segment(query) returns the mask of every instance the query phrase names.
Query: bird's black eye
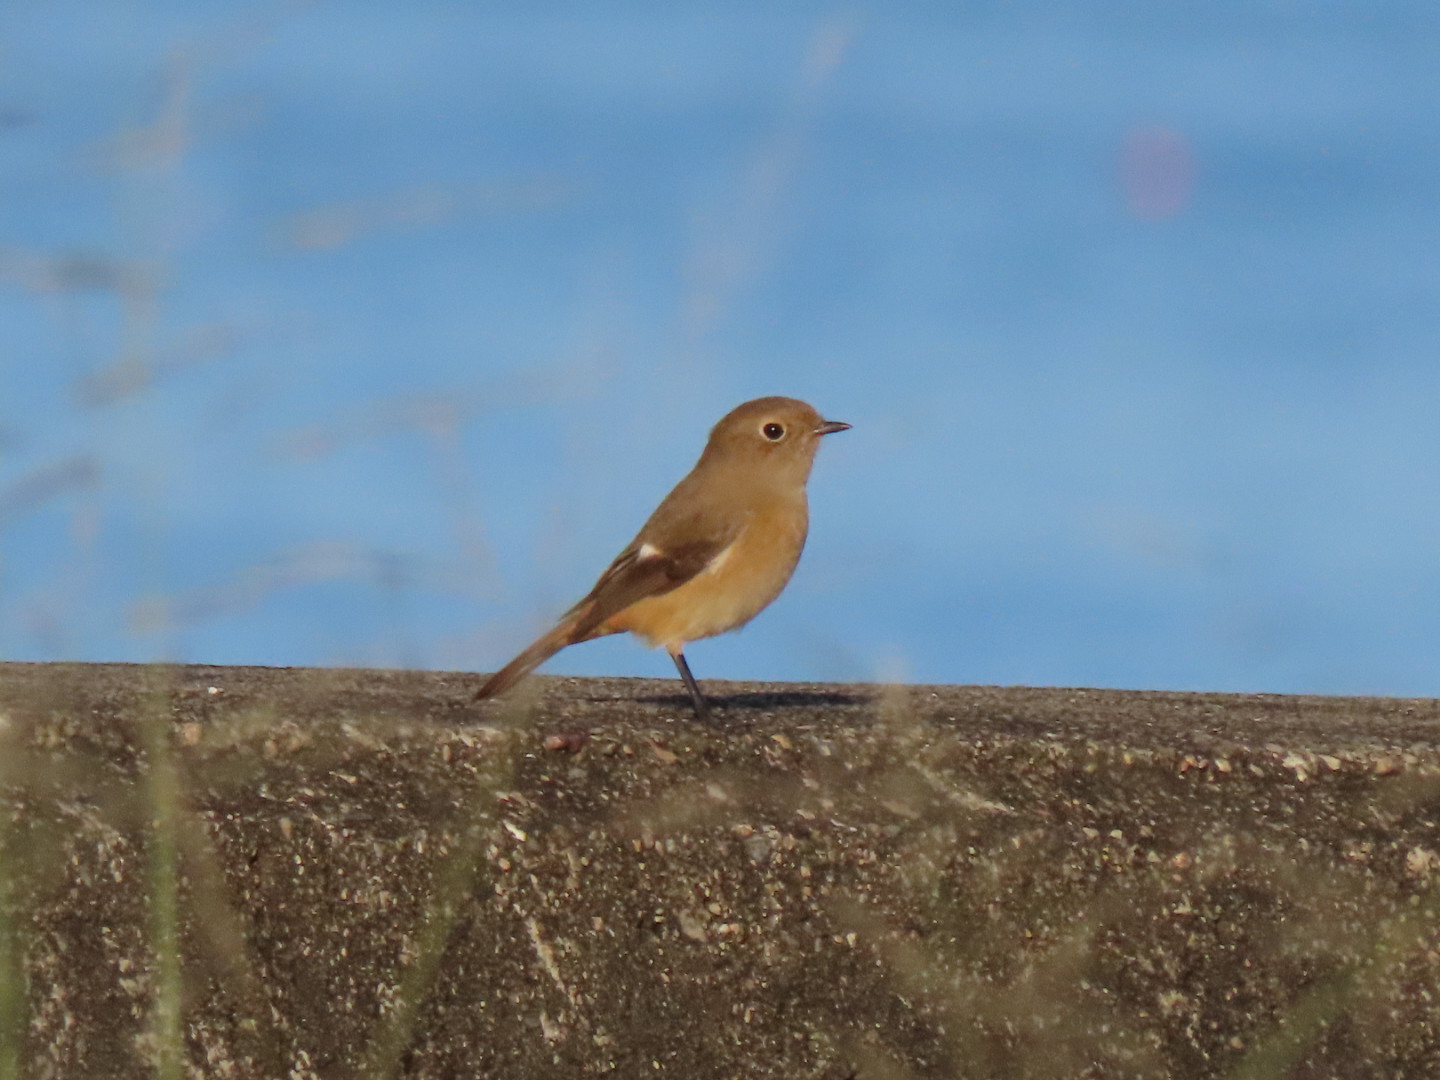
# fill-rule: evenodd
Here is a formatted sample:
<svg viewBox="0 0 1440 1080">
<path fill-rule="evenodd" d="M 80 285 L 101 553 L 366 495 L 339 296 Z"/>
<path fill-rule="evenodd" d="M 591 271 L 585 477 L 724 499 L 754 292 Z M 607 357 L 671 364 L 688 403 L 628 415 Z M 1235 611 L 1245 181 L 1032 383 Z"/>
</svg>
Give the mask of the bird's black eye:
<svg viewBox="0 0 1440 1080">
<path fill-rule="evenodd" d="M 785 431 L 784 427 L 780 423 L 771 422 L 764 425 L 762 429 L 763 434 L 769 441 L 777 441 L 784 437 Z"/>
</svg>

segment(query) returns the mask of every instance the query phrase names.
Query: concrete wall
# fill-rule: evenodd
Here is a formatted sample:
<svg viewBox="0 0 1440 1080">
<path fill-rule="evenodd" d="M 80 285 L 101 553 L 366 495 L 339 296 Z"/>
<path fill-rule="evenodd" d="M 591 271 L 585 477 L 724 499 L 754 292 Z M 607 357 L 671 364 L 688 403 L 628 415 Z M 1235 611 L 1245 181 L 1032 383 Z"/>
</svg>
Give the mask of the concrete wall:
<svg viewBox="0 0 1440 1080">
<path fill-rule="evenodd" d="M 1417 701 L 980 688 L 715 684 L 717 723 L 699 726 L 674 683 L 536 678 L 503 703 L 469 704 L 476 677 L 438 673 L 0 664 L 0 776 L 6 802 L 0 959 L 0 1073 L 30 1077 L 558 1077 L 591 1075 L 773 1078 L 1052 1077 L 1440 1077 L 1440 703 Z"/>
</svg>

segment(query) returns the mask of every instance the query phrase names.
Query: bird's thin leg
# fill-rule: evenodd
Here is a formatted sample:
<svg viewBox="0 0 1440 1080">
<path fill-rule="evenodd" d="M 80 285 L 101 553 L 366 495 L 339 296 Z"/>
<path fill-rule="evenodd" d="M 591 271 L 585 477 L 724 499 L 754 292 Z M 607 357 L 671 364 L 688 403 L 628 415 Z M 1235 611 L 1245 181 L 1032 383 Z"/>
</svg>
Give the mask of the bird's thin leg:
<svg viewBox="0 0 1440 1080">
<path fill-rule="evenodd" d="M 691 695 L 697 718 L 702 721 L 708 721 L 710 717 L 708 706 L 697 682 L 691 672 L 682 652 L 677 651 L 670 654 L 687 689 Z"/>
</svg>

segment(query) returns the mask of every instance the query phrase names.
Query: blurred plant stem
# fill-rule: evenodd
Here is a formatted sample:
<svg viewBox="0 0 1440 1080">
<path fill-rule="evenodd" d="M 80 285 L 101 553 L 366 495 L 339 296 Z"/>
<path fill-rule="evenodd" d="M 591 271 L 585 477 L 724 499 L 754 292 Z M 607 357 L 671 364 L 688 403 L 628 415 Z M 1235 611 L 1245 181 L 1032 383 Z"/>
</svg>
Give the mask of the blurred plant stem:
<svg viewBox="0 0 1440 1080">
<path fill-rule="evenodd" d="M 498 748 L 489 768 L 480 773 L 456 824 L 454 845 L 435 870 L 427 904 L 418 921 L 413 938 L 413 955 L 400 978 L 394 1005 L 370 1041 L 359 1074 L 365 1080 L 387 1080 L 396 1075 L 400 1060 L 412 1039 L 417 1017 L 439 972 L 441 960 L 468 900 L 473 896 L 483 867 L 489 865 L 484 848 L 496 819 L 495 798 L 514 779 L 515 767 L 513 755 L 500 752 Z M 504 715 L 504 725 L 512 731 L 529 722 L 527 714 L 534 701 L 517 694 L 517 703 Z"/>
<path fill-rule="evenodd" d="M 156 1080 L 179 1080 L 183 1076 L 184 1044 L 182 1021 L 182 978 L 177 839 L 180 805 L 178 768 L 172 744 L 166 687 L 156 686 L 142 718 L 144 744 L 148 763 L 145 785 L 150 829 L 148 868 L 148 891 L 150 899 L 150 932 L 153 961 L 154 993 L 151 1020 Z"/>
<path fill-rule="evenodd" d="M 19 931 L 22 921 L 18 893 L 18 883 L 26 877 L 17 848 L 15 829 L 7 820 L 0 827 L 0 1080 L 19 1080 L 27 1011 L 25 977 Z"/>
</svg>

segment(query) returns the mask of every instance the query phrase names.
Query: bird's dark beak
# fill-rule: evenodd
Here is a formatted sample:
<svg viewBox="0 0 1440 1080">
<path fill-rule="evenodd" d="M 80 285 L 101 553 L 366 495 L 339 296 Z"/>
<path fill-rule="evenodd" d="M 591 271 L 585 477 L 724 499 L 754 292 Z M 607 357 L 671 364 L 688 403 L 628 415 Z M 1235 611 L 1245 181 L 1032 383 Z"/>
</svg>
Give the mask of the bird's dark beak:
<svg viewBox="0 0 1440 1080">
<path fill-rule="evenodd" d="M 835 421 L 823 421 L 821 425 L 813 430 L 816 435 L 826 435 L 836 433 L 850 429 L 852 425 L 843 422 Z"/>
</svg>

